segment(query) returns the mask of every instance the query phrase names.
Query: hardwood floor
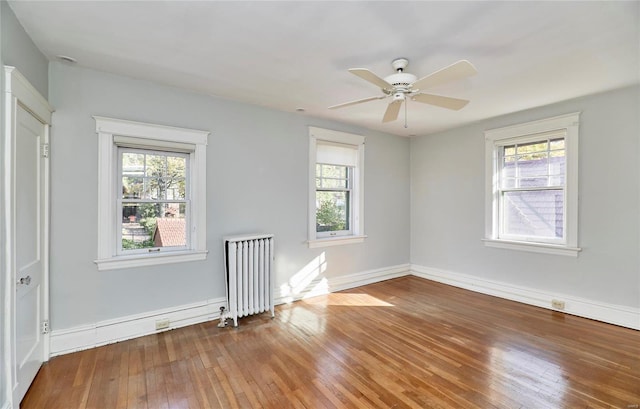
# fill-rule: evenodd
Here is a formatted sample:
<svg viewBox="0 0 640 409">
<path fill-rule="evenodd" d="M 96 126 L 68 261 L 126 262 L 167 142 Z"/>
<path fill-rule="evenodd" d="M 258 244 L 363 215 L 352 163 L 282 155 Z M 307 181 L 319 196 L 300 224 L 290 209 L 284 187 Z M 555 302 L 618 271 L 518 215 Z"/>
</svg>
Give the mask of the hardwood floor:
<svg viewBox="0 0 640 409">
<path fill-rule="evenodd" d="M 21 405 L 21 409 L 126 408 L 312 408 L 638 408 L 640 404 L 640 332 L 462 290 L 414 277 L 405 277 L 277 307 L 275 320 L 266 314 L 241 319 L 239 328 L 216 328 L 217 320 L 54 358 L 42 367 Z"/>
</svg>

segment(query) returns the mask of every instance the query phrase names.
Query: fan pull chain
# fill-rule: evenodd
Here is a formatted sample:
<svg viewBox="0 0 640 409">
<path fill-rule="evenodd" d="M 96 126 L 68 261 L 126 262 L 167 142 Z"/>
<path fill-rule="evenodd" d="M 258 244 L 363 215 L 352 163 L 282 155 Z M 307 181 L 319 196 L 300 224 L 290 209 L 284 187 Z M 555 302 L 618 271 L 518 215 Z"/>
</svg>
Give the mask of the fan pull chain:
<svg viewBox="0 0 640 409">
<path fill-rule="evenodd" d="M 407 119 L 407 110 L 408 100 L 406 100 L 404 105 L 405 111 L 405 122 L 404 127 L 405 129 L 408 128 Z"/>
</svg>

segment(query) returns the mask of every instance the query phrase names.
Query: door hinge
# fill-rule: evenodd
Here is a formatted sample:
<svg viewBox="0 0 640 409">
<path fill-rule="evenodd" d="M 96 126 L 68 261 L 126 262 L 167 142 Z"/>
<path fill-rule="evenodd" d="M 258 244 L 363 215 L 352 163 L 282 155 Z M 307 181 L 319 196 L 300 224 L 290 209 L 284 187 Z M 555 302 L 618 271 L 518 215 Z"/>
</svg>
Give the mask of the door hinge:
<svg viewBox="0 0 640 409">
<path fill-rule="evenodd" d="M 48 334 L 49 332 L 49 320 L 44 320 L 43 322 L 42 320 L 41 328 L 42 334 Z"/>
<path fill-rule="evenodd" d="M 45 143 L 41 145 L 41 156 L 44 158 L 49 158 L 50 151 L 49 148 L 49 144 L 47 143 Z"/>
</svg>

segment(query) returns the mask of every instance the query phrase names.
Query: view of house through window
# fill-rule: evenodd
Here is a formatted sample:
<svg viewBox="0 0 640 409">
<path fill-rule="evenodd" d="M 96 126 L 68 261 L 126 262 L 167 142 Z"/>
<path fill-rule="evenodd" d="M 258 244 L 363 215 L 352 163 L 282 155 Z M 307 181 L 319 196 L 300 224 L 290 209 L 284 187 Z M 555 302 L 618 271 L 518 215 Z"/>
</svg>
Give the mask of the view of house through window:
<svg viewBox="0 0 640 409">
<path fill-rule="evenodd" d="M 564 238 L 564 220 L 565 206 L 564 202 L 565 174 L 565 138 L 546 139 L 510 144 L 501 147 L 499 152 L 501 164 L 500 181 L 500 203 L 502 219 L 500 237 L 534 237 L 542 239 L 560 240 Z"/>
<path fill-rule="evenodd" d="M 349 231 L 351 228 L 351 203 L 352 169 L 347 166 L 324 164 L 317 163 L 316 166 L 316 232 L 326 232 Z"/>
<path fill-rule="evenodd" d="M 188 243 L 186 219 L 189 211 L 187 171 L 188 154 L 127 148 L 120 148 L 120 188 L 122 193 L 118 202 L 121 215 L 121 251 L 133 252 L 142 249 L 147 252 L 154 248 L 173 247 L 184 248 Z"/>
</svg>

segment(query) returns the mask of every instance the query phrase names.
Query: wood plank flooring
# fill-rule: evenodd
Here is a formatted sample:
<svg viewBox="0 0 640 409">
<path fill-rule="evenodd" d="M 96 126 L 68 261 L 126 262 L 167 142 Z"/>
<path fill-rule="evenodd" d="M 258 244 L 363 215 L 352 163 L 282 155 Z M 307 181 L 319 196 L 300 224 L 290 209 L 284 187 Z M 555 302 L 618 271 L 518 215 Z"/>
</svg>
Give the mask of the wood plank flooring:
<svg viewBox="0 0 640 409">
<path fill-rule="evenodd" d="M 405 277 L 277 307 L 275 320 L 267 314 L 240 319 L 240 328 L 216 328 L 217 320 L 54 358 L 43 366 L 21 405 L 21 409 L 127 408 L 164 409 L 191 408 L 490 408 L 638 408 L 640 404 L 640 332 L 487 296 L 413 277 Z"/>
</svg>

